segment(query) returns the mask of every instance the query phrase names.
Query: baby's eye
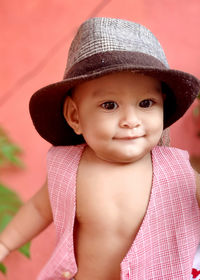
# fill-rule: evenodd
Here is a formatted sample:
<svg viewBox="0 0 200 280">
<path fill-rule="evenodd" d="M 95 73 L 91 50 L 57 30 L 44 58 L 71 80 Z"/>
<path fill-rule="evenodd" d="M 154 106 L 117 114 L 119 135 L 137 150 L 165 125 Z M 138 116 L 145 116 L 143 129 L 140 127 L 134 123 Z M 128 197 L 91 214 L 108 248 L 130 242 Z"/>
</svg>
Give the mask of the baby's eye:
<svg viewBox="0 0 200 280">
<path fill-rule="evenodd" d="M 118 104 L 116 102 L 112 101 L 107 101 L 109 102 L 103 102 L 105 103 L 101 104 L 101 107 L 106 110 L 113 110 L 118 108 Z"/>
<path fill-rule="evenodd" d="M 151 107 L 154 103 L 152 100 L 148 99 L 144 100 L 142 100 L 139 104 L 139 106 L 143 108 L 147 108 Z"/>
</svg>

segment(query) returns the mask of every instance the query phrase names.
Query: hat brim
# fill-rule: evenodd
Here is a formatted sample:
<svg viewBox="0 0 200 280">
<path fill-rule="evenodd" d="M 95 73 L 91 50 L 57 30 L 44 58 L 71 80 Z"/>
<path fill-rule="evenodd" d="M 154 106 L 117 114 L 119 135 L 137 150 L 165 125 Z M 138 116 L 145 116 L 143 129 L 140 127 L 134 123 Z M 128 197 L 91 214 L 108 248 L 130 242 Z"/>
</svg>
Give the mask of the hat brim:
<svg viewBox="0 0 200 280">
<path fill-rule="evenodd" d="M 164 128 L 168 127 L 182 117 L 194 100 L 199 92 L 200 84 L 199 80 L 191 74 L 180 71 L 167 68 L 154 58 L 148 55 L 141 54 L 137 54 L 137 62 L 130 58 L 130 54 L 121 51 L 116 53 L 116 57 L 112 51 L 112 58 L 108 54 L 98 54 L 98 56 L 90 57 L 91 65 L 88 61 L 82 61 L 76 64 L 76 68 L 70 70 L 63 80 L 49 85 L 38 90 L 31 98 L 29 106 L 31 116 L 35 127 L 39 134 L 46 140 L 55 146 L 62 145 L 75 145 L 83 143 L 84 141 L 83 137 L 75 134 L 72 128 L 67 123 L 63 115 L 63 107 L 64 101 L 70 89 L 83 82 L 90 80 L 109 74 L 122 71 L 137 71 L 156 78 L 166 85 L 166 98 L 164 106 Z M 129 57 L 128 59 L 124 59 L 123 55 Z M 149 63 L 147 63 L 147 55 L 149 58 Z M 110 61 L 107 65 L 106 61 Z M 141 61 L 145 61 L 144 65 Z M 88 69 L 85 68 L 87 64 Z"/>
</svg>

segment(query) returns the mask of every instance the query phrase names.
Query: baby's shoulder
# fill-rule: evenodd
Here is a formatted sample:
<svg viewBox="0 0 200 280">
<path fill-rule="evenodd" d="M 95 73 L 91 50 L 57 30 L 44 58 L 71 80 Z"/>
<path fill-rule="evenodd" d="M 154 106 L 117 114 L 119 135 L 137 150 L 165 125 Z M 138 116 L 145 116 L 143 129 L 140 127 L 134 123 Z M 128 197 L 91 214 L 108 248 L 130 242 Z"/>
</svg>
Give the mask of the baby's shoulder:
<svg viewBox="0 0 200 280">
<path fill-rule="evenodd" d="M 186 151 L 175 147 L 161 146 L 156 146 L 152 151 L 152 156 L 155 158 L 160 159 L 160 161 L 167 161 L 171 164 L 174 162 L 183 162 L 181 163 L 185 162 L 189 163 L 189 153 Z"/>
<path fill-rule="evenodd" d="M 56 158 L 54 157 L 60 158 L 73 157 L 80 154 L 83 150 L 85 146 L 85 144 L 81 144 L 79 145 L 61 146 L 52 146 L 49 150 L 47 154 L 47 159 Z"/>
</svg>

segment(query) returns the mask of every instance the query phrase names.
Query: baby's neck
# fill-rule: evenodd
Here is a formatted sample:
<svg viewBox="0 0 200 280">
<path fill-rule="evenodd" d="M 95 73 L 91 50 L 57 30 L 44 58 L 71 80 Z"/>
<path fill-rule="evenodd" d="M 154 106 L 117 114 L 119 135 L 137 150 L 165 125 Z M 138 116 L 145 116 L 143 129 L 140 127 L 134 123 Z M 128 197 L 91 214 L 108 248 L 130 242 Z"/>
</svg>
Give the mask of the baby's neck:
<svg viewBox="0 0 200 280">
<path fill-rule="evenodd" d="M 138 158 L 131 161 L 131 160 L 126 162 L 118 160 L 111 160 L 104 158 L 100 156 L 96 153 L 88 146 L 85 147 L 83 154 L 85 160 L 99 164 L 103 166 L 103 165 L 109 167 L 107 168 L 114 166 L 112 167 L 128 166 L 133 167 L 131 168 L 138 166 L 146 165 L 147 161 L 149 161 L 149 159 L 151 163 L 151 150 L 149 153 L 145 153 L 143 156 L 139 157 Z"/>
</svg>

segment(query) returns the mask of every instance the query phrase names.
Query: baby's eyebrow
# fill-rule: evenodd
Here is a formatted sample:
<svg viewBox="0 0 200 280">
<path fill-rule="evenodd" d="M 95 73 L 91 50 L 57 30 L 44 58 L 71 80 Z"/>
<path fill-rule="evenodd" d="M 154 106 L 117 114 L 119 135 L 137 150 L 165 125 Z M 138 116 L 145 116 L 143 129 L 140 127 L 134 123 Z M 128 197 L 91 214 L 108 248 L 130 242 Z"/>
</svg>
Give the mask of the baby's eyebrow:
<svg viewBox="0 0 200 280">
<path fill-rule="evenodd" d="M 111 96 L 111 95 L 113 96 L 117 95 L 115 94 L 114 93 L 110 91 L 105 89 L 105 90 L 98 89 L 100 90 L 95 90 L 93 93 L 93 97 L 96 98 L 104 97 Z"/>
<path fill-rule="evenodd" d="M 148 94 L 149 93 L 155 92 L 162 93 L 162 88 L 161 83 L 160 85 L 156 85 L 155 87 L 148 90 Z"/>
</svg>

